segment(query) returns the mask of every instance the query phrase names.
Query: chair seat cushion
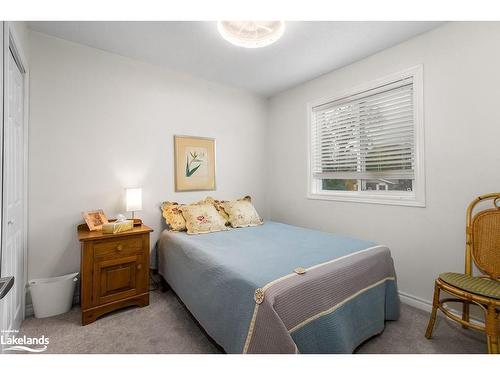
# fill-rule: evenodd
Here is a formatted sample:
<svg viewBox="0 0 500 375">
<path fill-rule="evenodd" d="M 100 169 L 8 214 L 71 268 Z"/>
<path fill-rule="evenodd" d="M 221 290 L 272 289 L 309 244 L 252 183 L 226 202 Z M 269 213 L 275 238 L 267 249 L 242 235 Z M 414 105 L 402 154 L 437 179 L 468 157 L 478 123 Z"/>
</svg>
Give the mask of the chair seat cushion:
<svg viewBox="0 0 500 375">
<path fill-rule="evenodd" d="M 463 274 L 449 272 L 451 273 L 444 273 L 438 276 L 441 280 L 451 285 L 466 291 L 476 294 L 496 299 L 500 299 L 500 281 L 489 279 L 470 276 Z"/>
</svg>

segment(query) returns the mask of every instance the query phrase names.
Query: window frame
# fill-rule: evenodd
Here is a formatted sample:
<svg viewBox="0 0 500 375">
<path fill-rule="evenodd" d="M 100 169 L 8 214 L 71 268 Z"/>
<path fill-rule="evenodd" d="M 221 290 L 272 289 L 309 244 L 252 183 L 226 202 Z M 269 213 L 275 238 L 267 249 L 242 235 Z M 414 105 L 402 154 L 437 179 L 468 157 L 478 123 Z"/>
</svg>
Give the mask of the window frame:
<svg viewBox="0 0 500 375">
<path fill-rule="evenodd" d="M 423 90 L 423 65 L 418 65 L 383 77 L 321 99 L 313 100 L 307 104 L 307 198 L 311 199 L 380 204 L 425 207 L 425 184 L 424 133 Z M 413 79 L 414 127 L 414 134 L 415 166 L 412 192 L 384 190 L 352 191 L 323 190 L 321 179 L 312 177 L 312 143 L 312 111 L 315 107 L 369 90 L 409 77 Z"/>
</svg>

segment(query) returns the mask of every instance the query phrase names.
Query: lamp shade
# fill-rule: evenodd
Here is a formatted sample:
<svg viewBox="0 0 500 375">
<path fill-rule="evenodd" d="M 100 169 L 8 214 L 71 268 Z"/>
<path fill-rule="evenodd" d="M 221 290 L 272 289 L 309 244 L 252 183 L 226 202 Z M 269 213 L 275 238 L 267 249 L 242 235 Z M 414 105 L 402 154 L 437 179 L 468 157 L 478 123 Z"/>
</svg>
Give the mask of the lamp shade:
<svg viewBox="0 0 500 375">
<path fill-rule="evenodd" d="M 138 211 L 142 210 L 142 188 L 126 188 L 126 211 Z"/>
</svg>

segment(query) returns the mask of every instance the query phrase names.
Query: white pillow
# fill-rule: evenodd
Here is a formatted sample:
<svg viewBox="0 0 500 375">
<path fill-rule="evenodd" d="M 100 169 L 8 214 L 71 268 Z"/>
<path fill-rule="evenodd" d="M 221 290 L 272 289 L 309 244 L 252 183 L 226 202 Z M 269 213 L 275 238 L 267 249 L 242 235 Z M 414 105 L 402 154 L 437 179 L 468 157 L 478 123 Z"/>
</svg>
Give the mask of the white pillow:
<svg viewBox="0 0 500 375">
<path fill-rule="evenodd" d="M 251 197 L 247 196 L 243 198 L 235 201 L 229 201 L 221 203 L 221 206 L 228 215 L 229 217 L 228 221 L 232 227 L 237 228 L 261 225 L 263 222 L 252 203 L 251 202 Z"/>
</svg>

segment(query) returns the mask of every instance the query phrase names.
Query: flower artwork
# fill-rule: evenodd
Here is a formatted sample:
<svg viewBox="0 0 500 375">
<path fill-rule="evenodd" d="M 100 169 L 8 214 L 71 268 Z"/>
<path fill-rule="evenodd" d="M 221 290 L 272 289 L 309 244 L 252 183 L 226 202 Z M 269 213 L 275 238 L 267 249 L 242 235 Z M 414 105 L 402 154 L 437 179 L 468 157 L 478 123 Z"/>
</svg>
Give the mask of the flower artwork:
<svg viewBox="0 0 500 375">
<path fill-rule="evenodd" d="M 206 138 L 183 136 L 174 136 L 175 166 L 175 191 L 215 190 L 215 139 Z"/>
<path fill-rule="evenodd" d="M 195 152 L 190 152 L 188 156 L 187 155 L 186 166 L 186 177 L 189 177 L 196 172 L 201 165 L 202 160 L 198 159 L 198 154 Z M 190 159 L 191 156 L 191 161 Z"/>
<path fill-rule="evenodd" d="M 207 167 L 207 150 L 202 148 L 193 148 L 187 150 L 186 155 L 186 163 L 185 176 L 189 178 L 196 174 L 196 176 L 206 176 L 207 172 L 206 165 Z"/>
</svg>

